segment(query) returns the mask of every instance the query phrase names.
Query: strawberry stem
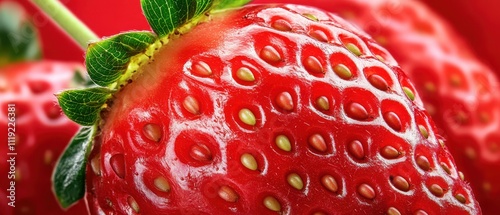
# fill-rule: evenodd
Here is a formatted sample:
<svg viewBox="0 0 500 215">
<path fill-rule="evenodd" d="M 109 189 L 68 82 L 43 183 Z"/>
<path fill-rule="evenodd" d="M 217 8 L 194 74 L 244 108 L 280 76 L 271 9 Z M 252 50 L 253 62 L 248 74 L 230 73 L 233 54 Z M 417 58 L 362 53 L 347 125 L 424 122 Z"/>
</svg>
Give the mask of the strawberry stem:
<svg viewBox="0 0 500 215">
<path fill-rule="evenodd" d="M 40 8 L 44 12 L 68 34 L 83 50 L 86 50 L 89 42 L 99 40 L 99 37 L 91 30 L 58 0 L 32 0 L 32 2 Z"/>
</svg>

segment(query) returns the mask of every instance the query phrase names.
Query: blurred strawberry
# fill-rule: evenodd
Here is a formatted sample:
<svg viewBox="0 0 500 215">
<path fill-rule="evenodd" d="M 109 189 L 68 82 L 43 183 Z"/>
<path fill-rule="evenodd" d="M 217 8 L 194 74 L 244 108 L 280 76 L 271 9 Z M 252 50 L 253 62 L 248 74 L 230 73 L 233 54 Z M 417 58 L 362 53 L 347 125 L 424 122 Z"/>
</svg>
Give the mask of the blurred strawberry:
<svg viewBox="0 0 500 215">
<path fill-rule="evenodd" d="M 0 167 L 0 204 L 1 215 L 24 214 L 70 214 L 74 215 L 87 214 L 84 203 L 79 203 L 65 213 L 58 204 L 51 189 L 51 178 L 54 165 L 67 143 L 78 130 L 78 126 L 63 116 L 53 94 L 69 86 L 72 80 L 82 81 L 82 76 L 75 75 L 75 71 L 82 70 L 82 66 L 78 63 L 64 63 L 48 61 L 35 61 L 40 57 L 39 44 L 36 31 L 18 5 L 12 2 L 0 2 L 0 9 L 0 80 L 0 137 L 3 143 L 0 149 L 2 160 Z"/>
<path fill-rule="evenodd" d="M 495 68 L 497 77 L 500 77 L 500 52 L 497 51 L 500 46 L 500 44 L 497 39 L 500 38 L 500 1 L 486 0 L 477 0 L 473 1 L 467 0 L 442 0 L 438 1 L 432 0 L 422 0 L 427 4 L 444 17 L 452 24 L 454 28 L 464 36 L 471 45 L 475 52 L 488 64 Z"/>
<path fill-rule="evenodd" d="M 500 169 L 500 97 L 497 93 L 500 89 L 493 71 L 477 59 L 462 38 L 440 17 L 423 4 L 417 1 L 383 0 L 373 0 L 369 1 L 361 0 L 259 0 L 255 2 L 288 2 L 308 4 L 335 12 L 355 23 L 373 37 L 390 51 L 413 82 L 427 109 L 441 130 L 441 135 L 446 138 L 458 167 L 465 173 L 467 179 L 473 188 L 485 214 L 495 214 L 500 204 L 500 173 L 495 170 Z"/>
</svg>

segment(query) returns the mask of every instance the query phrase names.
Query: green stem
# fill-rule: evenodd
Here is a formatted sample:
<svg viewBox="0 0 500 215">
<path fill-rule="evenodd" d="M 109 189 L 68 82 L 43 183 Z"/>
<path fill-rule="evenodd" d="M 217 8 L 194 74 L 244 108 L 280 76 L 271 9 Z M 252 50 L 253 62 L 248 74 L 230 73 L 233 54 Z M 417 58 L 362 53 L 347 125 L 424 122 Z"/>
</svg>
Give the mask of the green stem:
<svg viewBox="0 0 500 215">
<path fill-rule="evenodd" d="M 37 6 L 49 16 L 62 28 L 76 41 L 83 50 L 86 50 L 89 42 L 99 40 L 99 37 L 91 30 L 58 0 L 32 0 Z"/>
</svg>

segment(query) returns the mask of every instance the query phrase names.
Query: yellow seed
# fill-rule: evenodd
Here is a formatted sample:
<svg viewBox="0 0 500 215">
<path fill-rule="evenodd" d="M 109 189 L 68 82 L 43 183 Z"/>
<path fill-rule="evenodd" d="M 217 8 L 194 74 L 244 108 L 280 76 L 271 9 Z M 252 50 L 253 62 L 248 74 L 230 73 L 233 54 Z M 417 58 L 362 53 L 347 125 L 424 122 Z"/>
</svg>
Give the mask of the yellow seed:
<svg viewBox="0 0 500 215">
<path fill-rule="evenodd" d="M 280 149 L 288 152 L 291 151 L 291 145 L 290 141 L 287 136 L 283 135 L 279 135 L 275 138 L 275 142 L 276 144 Z"/>
<path fill-rule="evenodd" d="M 297 174 L 296 173 L 292 173 L 287 176 L 287 182 L 293 187 L 298 190 L 302 190 L 304 186 L 302 178 Z"/>
<path fill-rule="evenodd" d="M 409 99 L 413 101 L 415 100 L 415 96 L 412 90 L 407 87 L 403 87 L 403 90 Z"/>
<path fill-rule="evenodd" d="M 352 73 L 348 67 L 343 64 L 337 64 L 333 69 L 336 74 L 340 77 L 345 80 L 350 79 L 352 77 Z"/>
<path fill-rule="evenodd" d="M 271 196 L 268 196 L 264 198 L 263 203 L 265 207 L 272 211 L 276 211 L 277 212 L 281 211 L 281 206 L 278 200 L 275 198 Z"/>
<path fill-rule="evenodd" d="M 303 16 L 313 21 L 319 21 L 319 17 L 318 19 L 315 15 L 309 13 L 305 13 L 301 15 L 303 15 Z"/>
<path fill-rule="evenodd" d="M 318 97 L 316 101 L 316 105 L 322 110 L 325 111 L 329 110 L 330 106 L 328 98 L 324 96 L 319 96 L 321 97 Z"/>
<path fill-rule="evenodd" d="M 157 189 L 163 192 L 169 192 L 171 188 L 169 183 L 163 176 L 159 176 L 161 177 L 158 177 L 154 180 L 154 184 Z"/>
<path fill-rule="evenodd" d="M 418 127 L 419 127 L 420 132 L 423 137 L 427 139 L 429 136 L 429 134 L 427 130 L 423 125 L 419 125 Z"/>
<path fill-rule="evenodd" d="M 255 81 L 255 79 L 254 75 L 251 70 L 245 67 L 243 67 L 239 69 L 238 70 L 236 73 L 236 76 L 241 80 L 250 82 Z"/>
<path fill-rule="evenodd" d="M 358 56 L 362 55 L 361 50 L 360 51 L 359 47 L 352 43 L 348 43 L 345 45 L 348 50 L 354 54 Z"/>
<path fill-rule="evenodd" d="M 251 111 L 248 109 L 244 108 L 239 111 L 239 117 L 242 122 L 248 125 L 254 126 L 256 123 L 256 118 L 252 111 Z"/>
<path fill-rule="evenodd" d="M 465 176 L 464 176 L 463 172 L 459 171 L 458 172 L 459 177 L 463 182 L 465 180 Z"/>
<path fill-rule="evenodd" d="M 137 213 L 141 212 L 140 211 L 139 205 L 138 204 L 133 197 L 130 196 L 128 199 L 128 202 L 131 208 Z"/>
<path fill-rule="evenodd" d="M 240 159 L 241 163 L 247 168 L 251 170 L 257 170 L 258 167 L 257 162 L 254 156 L 250 154 L 246 153 L 242 155 Z"/>
</svg>

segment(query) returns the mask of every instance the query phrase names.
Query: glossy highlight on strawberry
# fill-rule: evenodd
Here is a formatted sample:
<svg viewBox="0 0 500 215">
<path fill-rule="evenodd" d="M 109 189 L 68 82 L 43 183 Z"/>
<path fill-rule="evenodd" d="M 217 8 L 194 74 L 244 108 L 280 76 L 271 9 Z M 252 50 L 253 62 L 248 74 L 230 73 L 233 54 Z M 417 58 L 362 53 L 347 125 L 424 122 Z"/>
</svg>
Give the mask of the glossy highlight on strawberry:
<svg viewBox="0 0 500 215">
<path fill-rule="evenodd" d="M 148 1 L 143 1 L 144 12 L 161 39 L 152 42 L 144 33 L 117 35 L 111 41 L 134 37 L 150 43 L 149 47 L 133 49 L 132 65 L 122 73 L 125 77 L 105 77 L 101 79 L 103 88 L 64 92 L 59 95 L 59 99 L 68 116 L 86 123 L 95 134 L 83 144 L 93 144 L 86 172 L 86 200 L 92 214 L 326 214 L 421 213 L 480 214 L 479 206 L 466 182 L 462 180 L 450 154 L 442 142 L 414 87 L 388 53 L 365 34 L 335 15 L 312 8 L 293 5 L 256 5 L 220 11 L 210 10 L 177 29 L 163 29 Z M 68 110 L 70 95 L 111 94 L 102 105 L 96 122 L 94 112 L 88 110 L 88 117 L 81 117 Z M 93 57 L 107 41 L 90 46 L 90 61 L 86 64 L 92 66 Z M 81 140 L 90 137 L 83 134 Z"/>
</svg>

